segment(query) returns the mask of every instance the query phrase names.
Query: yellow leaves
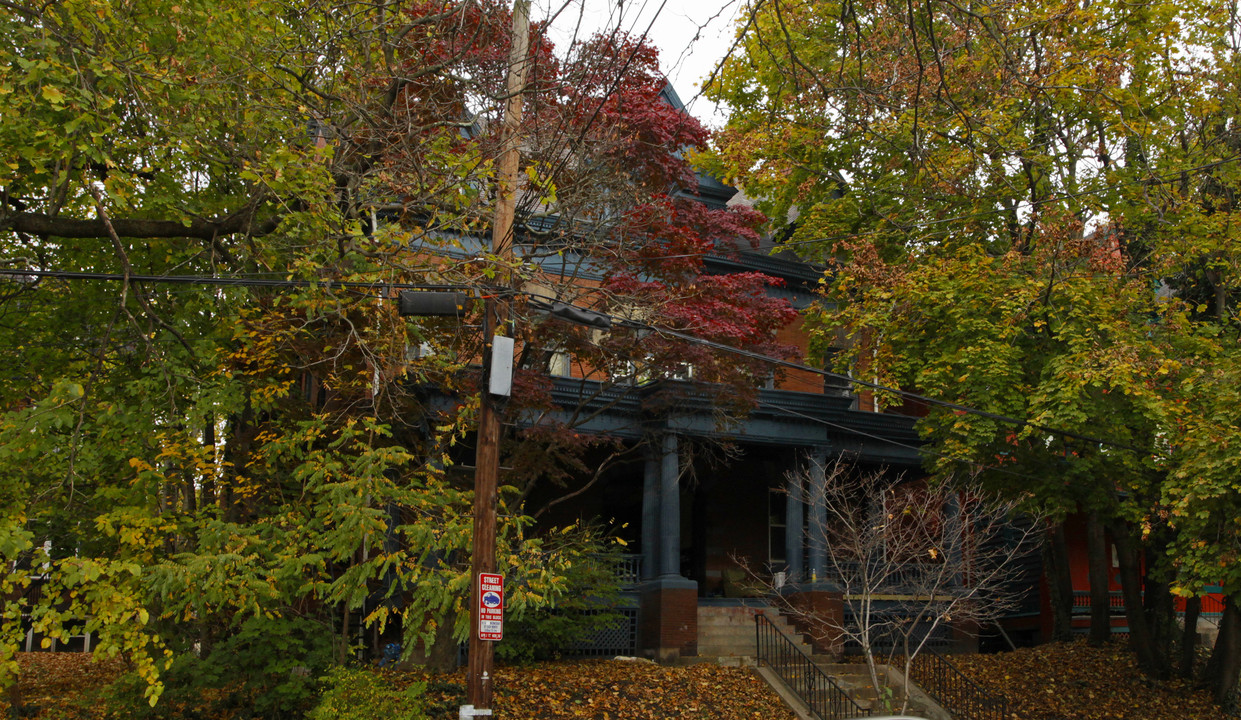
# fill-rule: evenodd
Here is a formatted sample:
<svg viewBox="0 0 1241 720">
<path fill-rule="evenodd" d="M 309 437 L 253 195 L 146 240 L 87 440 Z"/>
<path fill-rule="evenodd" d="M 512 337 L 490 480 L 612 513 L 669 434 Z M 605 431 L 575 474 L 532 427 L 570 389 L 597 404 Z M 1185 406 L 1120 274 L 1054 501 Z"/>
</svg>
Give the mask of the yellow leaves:
<svg viewBox="0 0 1241 720">
<path fill-rule="evenodd" d="M 65 94 L 59 89 L 54 86 L 46 85 L 42 89 L 42 94 L 43 98 L 55 106 L 63 106 L 65 98 Z"/>
</svg>

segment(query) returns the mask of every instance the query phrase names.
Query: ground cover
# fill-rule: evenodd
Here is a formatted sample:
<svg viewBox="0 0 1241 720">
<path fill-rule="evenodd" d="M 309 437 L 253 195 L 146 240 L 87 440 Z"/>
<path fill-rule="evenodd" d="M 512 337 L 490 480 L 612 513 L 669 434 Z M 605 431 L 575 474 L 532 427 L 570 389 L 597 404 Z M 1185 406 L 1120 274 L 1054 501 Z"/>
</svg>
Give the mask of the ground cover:
<svg viewBox="0 0 1241 720">
<path fill-rule="evenodd" d="M 724 720 L 791 720 L 793 716 L 770 689 L 749 669 L 702 664 L 685 667 L 666 667 L 644 662 L 620 661 L 586 661 L 499 668 L 496 673 L 495 718 L 514 720 L 557 720 L 563 718 L 588 718 L 594 720 L 660 720 L 678 718 Z M 1048 645 L 992 655 L 957 655 L 952 661 L 987 688 L 1008 696 L 1015 720 L 1222 720 L 1228 716 L 1212 706 L 1207 693 L 1182 680 L 1152 681 L 1138 671 L 1132 654 L 1121 643 L 1095 650 L 1082 643 Z M 34 653 L 18 655 L 23 670 L 19 694 L 27 709 L 19 715 L 32 720 L 80 720 L 121 717 L 104 698 L 105 688 L 126 670 L 122 661 L 91 662 L 89 656 L 73 653 Z M 453 718 L 464 701 L 464 679 L 461 673 L 433 676 L 416 669 L 387 673 L 393 685 L 427 681 L 426 708 L 428 718 Z M 165 706 L 159 716 L 179 720 L 233 720 L 248 717 L 246 708 L 211 702 L 189 703 L 182 698 L 171 700 L 180 707 Z M 8 695 L 0 704 L 0 716 L 10 717 Z"/>
<path fill-rule="evenodd" d="M 549 720 L 563 718 L 591 718 L 597 720 L 659 720 L 675 718 L 723 720 L 791 720 L 795 717 L 775 694 L 751 669 L 702 664 L 685 667 L 666 667 L 643 661 L 585 661 L 498 668 L 496 672 L 495 718 L 517 720 Z M 26 708 L 20 715 L 31 720 L 78 720 L 119 717 L 102 695 L 107 685 L 126 671 L 120 661 L 91 662 L 89 656 L 77 653 L 30 653 L 17 656 L 22 669 L 19 695 Z M 433 675 L 414 669 L 405 671 L 382 671 L 398 686 L 427 681 L 426 708 L 428 718 L 456 717 L 458 707 L 465 702 L 464 673 Z M 168 708 L 158 716 L 177 719 L 232 720 L 247 717 L 246 709 L 207 697 L 194 704 L 178 694 L 168 700 L 184 707 Z M 0 702 L 0 717 L 10 717 L 8 697 Z M 217 708 L 212 718 L 203 714 L 207 706 Z"/>
<path fill-rule="evenodd" d="M 1101 648 L 1093 648 L 1080 641 L 1071 643 L 1054 643 L 997 654 L 952 656 L 951 661 L 983 686 L 1008 698 L 1014 715 L 1021 720 L 1220 720 L 1228 716 L 1211 703 L 1209 691 L 1195 687 L 1194 683 L 1181 679 L 1155 681 L 1140 672 L 1133 653 L 1120 641 Z"/>
</svg>

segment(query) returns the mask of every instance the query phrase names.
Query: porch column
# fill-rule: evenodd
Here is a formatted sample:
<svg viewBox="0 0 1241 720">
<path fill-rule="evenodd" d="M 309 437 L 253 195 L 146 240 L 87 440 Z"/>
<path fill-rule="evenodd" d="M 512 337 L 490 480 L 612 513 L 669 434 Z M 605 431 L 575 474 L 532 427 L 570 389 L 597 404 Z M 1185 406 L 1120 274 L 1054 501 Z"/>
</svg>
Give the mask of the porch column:
<svg viewBox="0 0 1241 720">
<path fill-rule="evenodd" d="M 839 630 L 844 620 L 844 599 L 840 589 L 828 576 L 827 549 L 826 465 L 828 460 L 828 447 L 814 447 L 807 457 L 807 473 L 806 492 L 808 507 L 808 561 L 800 582 L 788 597 L 791 604 L 800 610 L 799 620 L 795 621 L 798 630 L 810 636 L 815 652 L 839 658 L 843 651 L 843 638 Z"/>
<path fill-rule="evenodd" d="M 809 465 L 809 502 L 810 506 L 809 527 L 809 544 L 808 571 L 812 582 L 822 582 L 826 575 L 826 488 L 825 467 L 827 460 L 826 450 L 816 449 L 811 455 Z"/>
<path fill-rule="evenodd" d="M 658 559 L 658 571 L 652 559 L 650 579 L 643 584 L 640 594 L 640 642 L 643 653 L 662 661 L 674 661 L 678 658 L 697 655 L 697 583 L 682 576 L 680 565 L 680 514 L 679 489 L 680 464 L 677 435 L 667 431 L 657 442 L 648 458 L 644 476 L 643 536 L 645 561 L 651 558 Z"/>
<path fill-rule="evenodd" d="M 785 550 L 787 582 L 792 583 L 800 582 L 803 572 L 804 523 L 803 516 L 804 499 L 805 495 L 802 474 L 797 470 L 788 475 L 786 482 Z"/>
<path fill-rule="evenodd" d="M 660 504 L 661 484 L 661 459 L 655 450 L 648 446 L 644 466 L 644 477 L 642 501 L 641 530 L 642 558 L 641 579 L 645 581 L 655 578 L 660 572 L 660 536 L 661 514 Z"/>
<path fill-rule="evenodd" d="M 659 502 L 660 508 L 659 536 L 660 570 L 660 577 L 680 577 L 680 524 L 679 479 L 680 473 L 678 443 L 678 438 L 674 433 L 669 432 L 662 437 L 661 477 Z"/>
</svg>

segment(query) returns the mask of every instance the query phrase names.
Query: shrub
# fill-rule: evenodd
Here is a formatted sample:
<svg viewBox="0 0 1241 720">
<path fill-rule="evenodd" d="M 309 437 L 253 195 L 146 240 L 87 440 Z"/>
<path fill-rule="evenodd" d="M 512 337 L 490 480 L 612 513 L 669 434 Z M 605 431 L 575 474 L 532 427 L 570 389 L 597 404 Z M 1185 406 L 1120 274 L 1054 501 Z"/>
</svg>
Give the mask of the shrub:
<svg viewBox="0 0 1241 720">
<path fill-rule="evenodd" d="M 313 708 L 307 716 L 308 720 L 373 720 L 378 717 L 387 720 L 424 720 L 428 717 L 423 710 L 423 697 L 426 688 L 425 683 L 413 683 L 403 688 L 394 687 L 391 676 L 362 669 L 340 667 L 333 670 L 324 680 L 324 691 L 317 706 Z"/>
<path fill-rule="evenodd" d="M 177 657 L 172 666 L 161 675 L 165 690 L 158 705 L 151 707 L 144 696 L 145 682 L 132 674 L 123 677 L 110 687 L 111 710 L 116 716 L 144 720 L 223 717 L 300 720 L 316 701 L 320 677 L 326 673 L 332 662 L 332 636 L 317 622 L 300 618 L 268 618 L 257 616 L 247 620 L 229 636 L 217 643 L 206 657 L 200 658 L 188 652 Z"/>
<path fill-rule="evenodd" d="M 616 569 L 619 559 L 615 553 L 602 553 L 583 558 L 568 574 L 565 593 L 556 604 L 507 619 L 504 640 L 496 646 L 497 657 L 504 661 L 522 663 L 558 659 L 564 651 L 619 621 L 622 617 L 615 609 L 619 600 L 619 588 Z"/>
</svg>

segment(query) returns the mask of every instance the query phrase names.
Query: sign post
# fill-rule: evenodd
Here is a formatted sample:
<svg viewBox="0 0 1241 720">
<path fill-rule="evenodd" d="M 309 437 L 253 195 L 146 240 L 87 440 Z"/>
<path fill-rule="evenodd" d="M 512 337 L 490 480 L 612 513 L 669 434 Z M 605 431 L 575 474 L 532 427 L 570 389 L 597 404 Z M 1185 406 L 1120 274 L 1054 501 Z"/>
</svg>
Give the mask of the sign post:
<svg viewBox="0 0 1241 720">
<path fill-rule="evenodd" d="M 504 580 L 502 574 L 480 573 L 478 577 L 478 589 L 479 607 L 477 608 L 479 620 L 478 627 L 478 639 L 485 641 L 500 641 L 503 637 L 504 591 Z"/>
</svg>

